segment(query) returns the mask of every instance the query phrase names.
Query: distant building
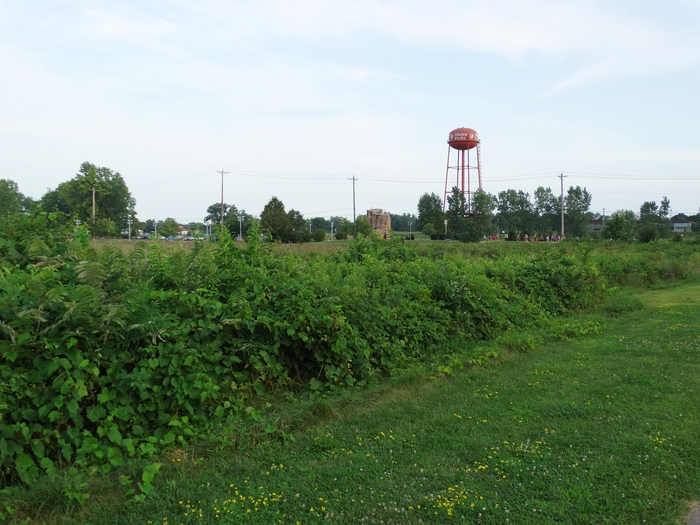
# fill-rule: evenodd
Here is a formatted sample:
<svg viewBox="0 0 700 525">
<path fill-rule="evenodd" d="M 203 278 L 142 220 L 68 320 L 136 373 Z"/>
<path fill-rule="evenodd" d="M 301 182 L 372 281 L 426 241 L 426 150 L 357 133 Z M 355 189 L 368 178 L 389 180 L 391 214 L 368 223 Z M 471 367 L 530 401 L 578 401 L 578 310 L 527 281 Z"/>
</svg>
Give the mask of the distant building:
<svg viewBox="0 0 700 525">
<path fill-rule="evenodd" d="M 593 221 L 589 222 L 588 227 L 591 232 L 601 232 L 604 226 L 604 222 L 602 221 Z"/>
<path fill-rule="evenodd" d="M 382 238 L 386 239 L 389 237 L 391 228 L 391 216 L 389 213 L 385 213 L 382 209 L 372 209 L 367 211 L 367 218 L 374 231 L 378 233 Z"/>
<path fill-rule="evenodd" d="M 682 221 L 673 221 L 671 231 L 681 233 L 691 230 L 694 221 L 686 220 Z"/>
</svg>

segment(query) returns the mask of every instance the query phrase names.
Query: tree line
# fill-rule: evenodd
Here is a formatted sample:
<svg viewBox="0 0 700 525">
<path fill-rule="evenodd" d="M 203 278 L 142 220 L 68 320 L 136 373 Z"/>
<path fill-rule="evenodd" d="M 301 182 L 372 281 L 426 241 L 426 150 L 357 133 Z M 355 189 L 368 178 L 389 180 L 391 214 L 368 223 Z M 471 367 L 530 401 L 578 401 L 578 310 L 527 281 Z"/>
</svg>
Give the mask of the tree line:
<svg viewBox="0 0 700 525">
<path fill-rule="evenodd" d="M 700 229 L 699 214 L 688 216 L 682 213 L 670 217 L 670 200 L 665 196 L 658 205 L 653 201 L 643 202 L 638 213 L 631 210 L 619 210 L 607 218 L 590 211 L 592 196 L 585 187 L 575 186 L 569 187 L 563 198 L 554 194 L 550 188 L 539 186 L 532 195 L 521 190 L 509 189 L 494 195 L 479 189 L 473 195 L 470 203 L 455 186 L 447 197 L 445 204 L 436 193 L 426 193 L 421 196 L 417 204 L 418 218 L 417 228 L 434 239 L 450 238 L 467 242 L 478 242 L 486 236 L 503 234 L 509 240 L 536 236 L 548 236 L 561 234 L 562 205 L 563 206 L 564 232 L 568 237 L 580 238 L 592 235 L 589 224 L 595 221 L 603 222 L 604 226 L 599 234 L 604 239 L 647 242 L 652 240 L 672 236 L 672 221 L 693 221 L 693 232 Z"/>
<path fill-rule="evenodd" d="M 694 220 L 693 231 L 699 230 L 698 215 L 677 214 L 671 217 L 670 201 L 664 196 L 659 205 L 654 201 L 643 202 L 638 213 L 631 210 L 619 210 L 606 217 L 590 212 L 592 196 L 585 187 L 570 186 L 563 198 L 555 195 L 550 187 L 539 186 L 532 195 L 521 190 L 510 189 L 491 194 L 479 189 L 472 195 L 470 203 L 457 188 L 453 188 L 445 202 L 436 193 L 424 193 L 417 202 L 417 214 L 390 214 L 393 231 L 420 231 L 434 239 L 449 238 L 466 242 L 478 242 L 486 236 L 504 234 L 510 241 L 526 236 L 560 234 L 562 204 L 564 209 L 565 233 L 569 238 L 590 236 L 589 225 L 590 221 L 603 221 L 605 225 L 600 235 L 606 239 L 629 241 L 635 239 L 645 242 L 670 236 L 673 220 Z M 288 209 L 278 197 L 271 197 L 258 218 L 235 205 L 224 203 L 215 203 L 208 207 L 202 221 L 181 224 L 174 218 L 140 221 L 135 210 L 136 203 L 120 173 L 85 161 L 74 177 L 49 190 L 38 201 L 23 195 L 14 181 L 0 178 L 0 215 L 36 211 L 61 212 L 86 225 L 94 236 L 117 237 L 130 228 L 132 235 L 142 232 L 170 237 L 180 235 L 182 225 L 193 235 L 201 236 L 222 222 L 234 237 L 245 238 L 254 222 L 259 220 L 263 229 L 272 239 L 288 243 L 294 243 L 325 240 L 329 236 L 340 241 L 361 232 L 365 236 L 372 234 L 372 228 L 366 216 L 362 215 L 354 222 L 340 216 L 305 218 L 298 210 Z"/>
</svg>

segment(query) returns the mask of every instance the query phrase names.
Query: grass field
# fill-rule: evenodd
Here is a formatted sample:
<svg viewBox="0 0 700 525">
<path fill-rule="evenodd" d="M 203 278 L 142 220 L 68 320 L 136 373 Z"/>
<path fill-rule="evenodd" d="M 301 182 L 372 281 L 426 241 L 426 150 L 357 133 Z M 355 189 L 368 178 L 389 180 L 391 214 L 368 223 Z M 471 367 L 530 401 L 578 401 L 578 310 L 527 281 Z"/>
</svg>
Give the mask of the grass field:
<svg viewBox="0 0 700 525">
<path fill-rule="evenodd" d="M 371 390 L 328 399 L 292 400 L 275 416 L 278 432 L 270 437 L 232 434 L 236 447 L 203 444 L 179 451 L 166 459 L 154 491 L 144 503 L 126 505 L 118 481 L 110 477 L 94 482 L 85 506 L 42 515 L 47 522 L 103 524 L 328 523 L 495 523 L 536 524 L 559 523 L 676 524 L 700 496 L 700 317 L 697 283 L 637 295 L 648 307 L 616 319 L 584 318 L 607 324 L 598 335 L 551 344 L 525 352 L 510 352 L 485 366 L 434 377 L 418 370 Z M 36 508 L 58 498 L 47 485 L 36 487 L 19 506 Z"/>
</svg>

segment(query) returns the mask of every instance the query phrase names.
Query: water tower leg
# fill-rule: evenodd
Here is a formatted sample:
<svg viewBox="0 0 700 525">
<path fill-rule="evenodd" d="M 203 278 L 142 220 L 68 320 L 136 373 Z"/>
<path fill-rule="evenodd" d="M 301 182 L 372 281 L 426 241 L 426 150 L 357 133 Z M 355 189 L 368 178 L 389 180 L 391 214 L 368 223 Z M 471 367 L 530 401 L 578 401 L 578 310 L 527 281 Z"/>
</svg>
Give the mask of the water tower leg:
<svg viewBox="0 0 700 525">
<path fill-rule="evenodd" d="M 445 212 L 447 189 L 449 175 L 449 171 L 450 165 L 449 167 L 450 159 L 450 152 L 451 148 L 448 144 L 447 166 L 446 168 L 445 189 L 444 187 L 443 209 L 443 213 Z"/>
<path fill-rule="evenodd" d="M 480 144 L 481 143 L 477 144 L 477 167 L 478 177 L 479 189 L 482 189 L 481 167 L 480 156 Z"/>
<path fill-rule="evenodd" d="M 470 171 L 471 167 L 470 162 L 470 154 L 468 149 L 467 152 L 467 166 L 468 164 L 467 173 L 467 196 L 466 194 L 467 202 L 467 209 L 469 214 L 471 214 L 471 199 L 470 176 Z"/>
</svg>

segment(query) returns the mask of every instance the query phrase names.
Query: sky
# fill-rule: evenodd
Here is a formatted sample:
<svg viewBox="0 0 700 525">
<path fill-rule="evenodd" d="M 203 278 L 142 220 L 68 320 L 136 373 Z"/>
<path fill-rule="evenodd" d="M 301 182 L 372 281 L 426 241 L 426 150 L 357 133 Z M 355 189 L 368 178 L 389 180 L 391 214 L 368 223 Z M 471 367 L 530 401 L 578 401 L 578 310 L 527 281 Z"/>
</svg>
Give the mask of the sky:
<svg viewBox="0 0 700 525">
<path fill-rule="evenodd" d="M 448 132 L 462 126 L 474 128 L 480 136 L 483 189 L 493 194 L 511 188 L 531 193 L 540 185 L 559 193 L 561 172 L 566 186 L 585 186 L 593 196 L 591 211 L 608 215 L 618 209 L 638 210 L 642 202 L 669 196 L 673 213 L 697 214 L 700 204 L 700 5 L 697 0 L 484 0 L 382 1 L 275 0 L 71 1 L 3 0 L 0 4 L 0 178 L 15 180 L 24 194 L 36 198 L 74 176 L 84 160 L 120 172 L 136 200 L 139 219 L 172 217 L 183 223 L 203 220 L 208 206 L 221 200 L 221 173 L 224 169 L 224 201 L 257 216 L 273 195 L 306 217 L 353 216 L 353 176 L 358 216 L 375 207 L 394 213 L 416 213 L 417 199 L 426 192 L 444 195 Z"/>
</svg>

